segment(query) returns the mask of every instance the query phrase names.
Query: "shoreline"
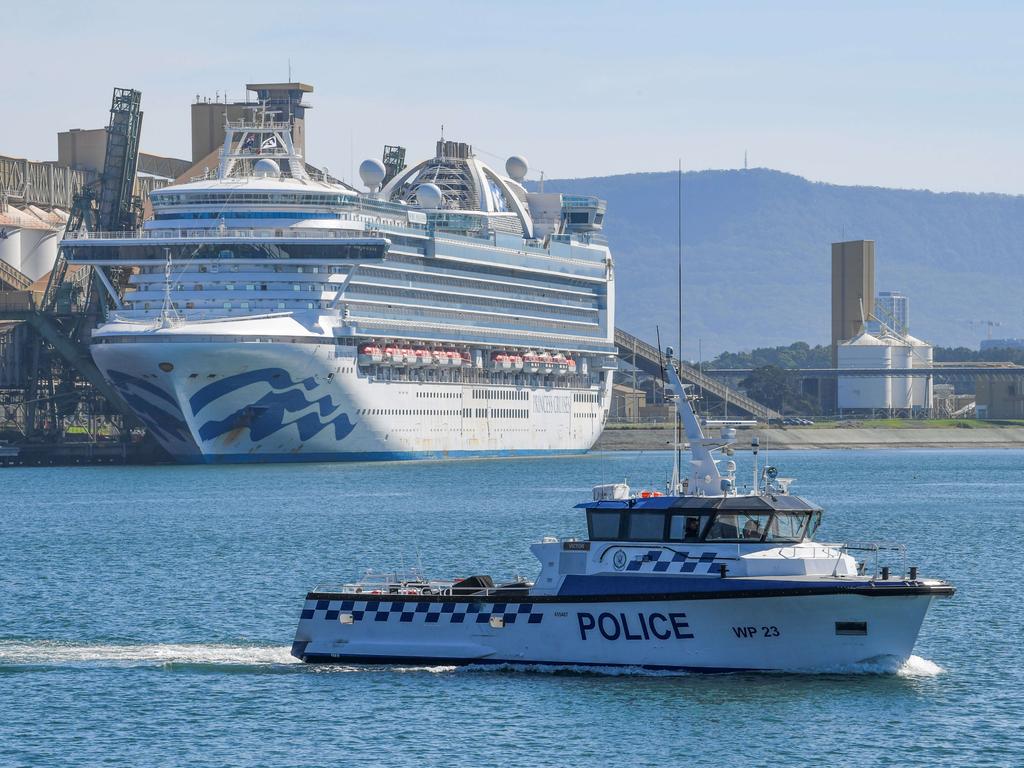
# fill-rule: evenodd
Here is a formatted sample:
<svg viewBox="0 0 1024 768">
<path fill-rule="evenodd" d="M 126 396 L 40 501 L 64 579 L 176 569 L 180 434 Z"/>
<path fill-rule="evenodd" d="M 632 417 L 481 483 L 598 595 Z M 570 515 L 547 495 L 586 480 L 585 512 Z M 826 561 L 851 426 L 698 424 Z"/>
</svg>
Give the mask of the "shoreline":
<svg viewBox="0 0 1024 768">
<path fill-rule="evenodd" d="M 970 448 L 985 449 L 999 448 L 1016 449 L 1024 448 L 1024 426 L 995 426 L 966 428 L 948 427 L 924 428 L 868 428 L 846 427 L 823 428 L 777 427 L 758 429 L 738 429 L 735 446 L 736 450 L 748 450 L 750 439 L 755 434 L 761 438 L 763 450 L 766 438 L 770 450 L 943 448 L 956 449 Z M 605 451 L 668 450 L 674 437 L 670 427 L 606 428 L 592 450 Z"/>
</svg>

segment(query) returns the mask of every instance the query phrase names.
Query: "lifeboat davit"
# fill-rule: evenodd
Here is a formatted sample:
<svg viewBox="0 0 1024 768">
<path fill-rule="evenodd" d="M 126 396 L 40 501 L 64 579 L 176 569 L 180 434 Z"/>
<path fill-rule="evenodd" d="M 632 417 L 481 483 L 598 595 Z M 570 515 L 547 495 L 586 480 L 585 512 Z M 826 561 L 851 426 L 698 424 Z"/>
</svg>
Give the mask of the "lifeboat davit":
<svg viewBox="0 0 1024 768">
<path fill-rule="evenodd" d="M 446 367 L 449 365 L 450 361 L 446 351 L 441 349 L 435 349 L 431 351 L 432 364 L 438 366 Z"/>
<path fill-rule="evenodd" d="M 512 364 L 512 369 L 516 371 L 522 371 L 524 368 L 524 362 L 523 355 L 515 354 L 510 356 L 510 360 Z"/>
</svg>

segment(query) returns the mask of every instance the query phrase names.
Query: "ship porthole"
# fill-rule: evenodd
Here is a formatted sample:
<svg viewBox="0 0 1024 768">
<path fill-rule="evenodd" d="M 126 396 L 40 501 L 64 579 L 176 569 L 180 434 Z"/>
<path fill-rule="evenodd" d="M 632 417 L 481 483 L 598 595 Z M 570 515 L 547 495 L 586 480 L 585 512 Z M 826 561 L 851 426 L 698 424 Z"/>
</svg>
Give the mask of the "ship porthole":
<svg viewBox="0 0 1024 768">
<path fill-rule="evenodd" d="M 161 362 L 157 365 L 161 370 L 165 372 L 169 372 L 173 371 L 174 367 L 172 363 L 168 362 Z"/>
</svg>

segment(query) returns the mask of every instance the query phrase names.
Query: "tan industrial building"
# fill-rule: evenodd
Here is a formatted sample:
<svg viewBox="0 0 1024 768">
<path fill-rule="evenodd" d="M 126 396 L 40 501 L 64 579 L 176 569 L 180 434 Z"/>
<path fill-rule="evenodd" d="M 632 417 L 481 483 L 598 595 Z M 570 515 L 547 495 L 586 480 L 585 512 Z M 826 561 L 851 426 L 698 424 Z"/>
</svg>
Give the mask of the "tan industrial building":
<svg viewBox="0 0 1024 768">
<path fill-rule="evenodd" d="M 1024 419 L 1024 385 L 1020 379 L 1009 381 L 995 377 L 983 377 L 979 376 L 976 380 L 975 389 L 976 396 L 975 403 L 976 416 L 980 419 Z"/>
<path fill-rule="evenodd" d="M 865 329 L 863 321 L 874 312 L 875 278 L 875 242 L 870 239 L 832 243 L 831 308 L 832 312 L 831 335 L 833 367 L 838 367 L 838 354 L 839 344 L 859 336 Z"/>
<path fill-rule="evenodd" d="M 618 421 L 634 422 L 640 420 L 641 410 L 646 407 L 647 395 L 645 391 L 620 384 L 613 384 L 612 399 L 610 414 L 611 418 Z"/>
<path fill-rule="evenodd" d="M 231 102 L 198 98 L 191 106 L 192 163 L 199 163 L 222 147 L 225 137 L 225 119 L 238 120 L 251 115 L 254 104 L 258 102 L 266 105 L 268 110 L 275 112 L 275 117 L 281 121 L 291 121 L 293 143 L 300 154 L 305 158 L 305 111 L 311 107 L 302 102 L 303 95 L 313 92 L 313 86 L 302 83 L 258 83 L 246 85 L 247 91 L 256 93 L 256 101 Z"/>
</svg>

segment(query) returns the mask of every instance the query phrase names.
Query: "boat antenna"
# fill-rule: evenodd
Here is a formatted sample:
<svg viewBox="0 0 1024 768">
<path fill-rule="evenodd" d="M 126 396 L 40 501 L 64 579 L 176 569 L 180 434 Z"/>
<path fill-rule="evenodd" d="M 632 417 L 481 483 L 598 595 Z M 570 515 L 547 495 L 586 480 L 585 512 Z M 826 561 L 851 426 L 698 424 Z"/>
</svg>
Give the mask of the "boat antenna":
<svg viewBox="0 0 1024 768">
<path fill-rule="evenodd" d="M 678 291 L 677 302 L 678 324 L 678 341 L 679 359 L 683 360 L 683 340 L 682 336 L 683 324 L 682 263 L 682 172 L 681 157 L 678 162 L 677 184 L 677 201 L 678 205 L 677 214 L 677 287 Z"/>
<path fill-rule="evenodd" d="M 682 374 L 683 346 L 683 332 L 682 251 L 682 169 L 681 158 L 679 158 L 677 173 L 677 284 L 678 348 L 679 370 Z M 680 431 L 680 423 L 681 417 L 678 406 L 675 415 L 675 433 L 673 481 L 673 493 L 677 494 L 681 492 L 680 480 L 681 454 L 682 447 Z"/>
</svg>

